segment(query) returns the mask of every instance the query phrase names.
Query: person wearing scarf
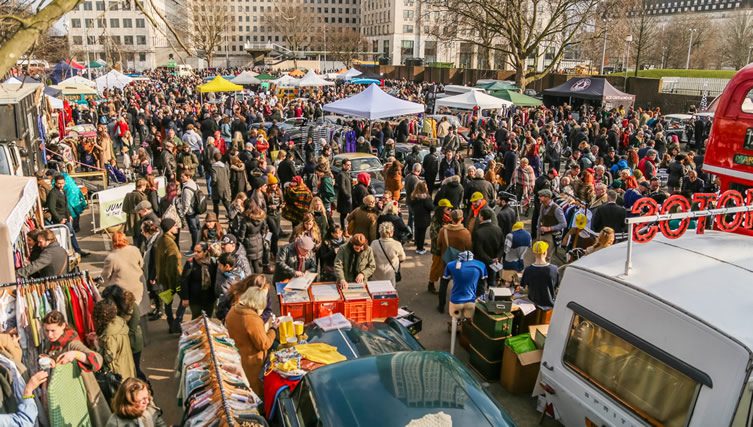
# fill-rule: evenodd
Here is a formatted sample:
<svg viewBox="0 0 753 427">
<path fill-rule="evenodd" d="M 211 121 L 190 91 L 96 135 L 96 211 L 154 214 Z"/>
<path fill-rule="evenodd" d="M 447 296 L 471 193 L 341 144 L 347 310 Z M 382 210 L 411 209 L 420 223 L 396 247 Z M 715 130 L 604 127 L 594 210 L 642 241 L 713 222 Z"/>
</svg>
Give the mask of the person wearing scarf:
<svg viewBox="0 0 753 427">
<path fill-rule="evenodd" d="M 283 218 L 290 220 L 294 227 L 302 221 L 304 215 L 309 209 L 313 195 L 300 176 L 294 176 L 290 184 L 284 189 L 284 205 L 282 213 Z"/>
<path fill-rule="evenodd" d="M 469 232 L 473 233 L 474 227 L 480 222 L 479 215 L 484 208 L 488 207 L 488 203 L 481 192 L 474 192 L 471 196 L 470 201 L 469 212 L 468 217 L 466 223 L 467 228 Z M 492 223 L 495 225 L 499 225 L 495 214 L 492 218 Z"/>
<path fill-rule="evenodd" d="M 215 282 L 217 274 L 217 263 L 211 256 L 209 252 L 209 245 L 205 242 L 200 242 L 195 245 L 193 256 L 186 261 L 181 277 L 181 285 L 179 293 L 182 305 L 189 308 L 192 315 L 192 320 L 198 318 L 203 312 L 211 317 L 213 313 L 214 305 L 216 297 L 215 292 Z"/>
</svg>

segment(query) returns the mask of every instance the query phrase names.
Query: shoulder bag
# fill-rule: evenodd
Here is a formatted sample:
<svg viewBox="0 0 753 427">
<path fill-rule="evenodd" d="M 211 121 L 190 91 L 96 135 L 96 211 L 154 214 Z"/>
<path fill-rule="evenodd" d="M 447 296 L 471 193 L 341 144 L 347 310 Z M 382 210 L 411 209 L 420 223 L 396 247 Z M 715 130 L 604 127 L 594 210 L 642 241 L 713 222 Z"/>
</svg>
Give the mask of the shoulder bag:
<svg viewBox="0 0 753 427">
<path fill-rule="evenodd" d="M 387 254 L 380 239 L 378 241 L 381 249 L 387 259 L 390 266 L 393 270 L 395 273 L 395 279 L 396 283 L 401 281 L 401 277 L 400 264 L 396 270 L 389 257 Z"/>
<path fill-rule="evenodd" d="M 445 251 L 442 255 L 442 259 L 445 264 L 448 264 L 454 261 L 458 258 L 460 251 L 457 249 L 449 245 L 449 241 L 447 229 L 443 229 L 444 233 L 444 237 L 447 247 Z"/>
</svg>

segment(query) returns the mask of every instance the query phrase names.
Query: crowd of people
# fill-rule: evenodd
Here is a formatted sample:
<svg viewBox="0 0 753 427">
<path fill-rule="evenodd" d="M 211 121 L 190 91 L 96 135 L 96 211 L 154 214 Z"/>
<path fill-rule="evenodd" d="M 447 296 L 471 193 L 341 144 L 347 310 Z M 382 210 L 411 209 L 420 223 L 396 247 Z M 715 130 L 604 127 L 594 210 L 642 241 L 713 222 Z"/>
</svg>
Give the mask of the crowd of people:
<svg viewBox="0 0 753 427">
<path fill-rule="evenodd" d="M 339 85 L 311 93 L 308 99 L 279 98 L 262 91 L 251 96 L 203 99 L 194 91 L 202 76 L 180 77 L 163 72 L 153 72 L 122 90 L 106 90 L 103 99 L 72 109 L 73 122 L 97 124 L 98 132 L 91 160 L 80 167 L 103 167 L 110 163 L 136 184 L 122 204 L 128 218 L 123 231 L 112 234 L 112 246 L 102 270 L 103 299 L 95 306 L 96 351 L 87 346 L 53 311 L 43 321 L 52 356 L 59 363 L 77 362 L 88 373 L 105 365 L 125 379 L 109 407 L 90 402 L 91 417 L 105 423 L 108 417 L 159 419 L 139 364 L 142 347 L 141 315 L 152 321 L 166 320 L 170 333 L 178 333 L 187 309 L 193 319 L 204 313 L 224 321 L 241 354 L 244 369 L 258 395 L 261 364 L 275 337 L 271 284 L 314 272 L 320 281 L 338 282 L 342 287 L 370 280 L 389 280 L 400 290 L 402 262 L 411 257 L 431 256 L 427 295 L 436 294 L 437 311 L 445 314 L 450 280 L 449 309 L 455 315 L 491 286 L 503 285 L 525 291 L 540 310 L 552 309 L 559 277 L 557 266 L 602 249 L 625 236 L 625 218 L 638 198 L 651 197 L 659 203 L 671 195 L 714 190 L 714 183 L 701 173 L 703 138 L 681 144 L 658 109 L 552 106 L 517 108 L 484 116 L 477 110 L 460 115 L 462 127 L 454 127 L 446 117 L 427 128 L 424 115 L 387 121 L 342 120 L 330 138 L 315 137 L 313 129 L 293 139 L 280 124 L 286 118 L 324 119 L 323 104 L 360 91 L 358 85 Z M 65 194 L 64 158 L 57 156 L 53 140 L 48 160 L 58 171 L 39 175 L 40 188 L 47 185 L 46 202 L 53 223 L 70 224 L 71 196 Z M 20 273 L 35 277 L 65 273 L 67 266 L 53 236 L 41 231 L 31 237 L 33 262 Z M 384 162 L 383 191 L 377 191 L 372 174 L 355 171 L 346 157 L 333 172 L 333 155 L 354 150 L 377 155 Z M 425 102 L 430 84 L 387 82 L 398 97 Z M 396 157 L 395 143 L 417 142 L 401 163 Z M 159 197 L 158 176 L 165 176 L 164 197 Z M 423 155 L 418 140 L 430 145 Z"/>
</svg>

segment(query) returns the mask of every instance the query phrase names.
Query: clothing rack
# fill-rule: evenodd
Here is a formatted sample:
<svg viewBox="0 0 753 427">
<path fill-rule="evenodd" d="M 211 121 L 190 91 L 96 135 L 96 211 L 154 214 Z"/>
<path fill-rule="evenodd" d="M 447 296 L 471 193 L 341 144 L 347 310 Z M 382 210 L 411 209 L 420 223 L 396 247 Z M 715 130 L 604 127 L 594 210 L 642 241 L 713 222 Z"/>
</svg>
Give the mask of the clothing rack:
<svg viewBox="0 0 753 427">
<path fill-rule="evenodd" d="M 228 426 L 233 426 L 236 424 L 232 415 L 232 412 L 227 402 L 221 374 L 219 366 L 216 360 L 215 350 L 212 337 L 209 329 L 208 318 L 205 312 L 202 312 L 202 319 L 205 333 L 206 333 L 210 351 L 210 361 L 219 387 L 220 395 L 225 416 Z"/>
</svg>

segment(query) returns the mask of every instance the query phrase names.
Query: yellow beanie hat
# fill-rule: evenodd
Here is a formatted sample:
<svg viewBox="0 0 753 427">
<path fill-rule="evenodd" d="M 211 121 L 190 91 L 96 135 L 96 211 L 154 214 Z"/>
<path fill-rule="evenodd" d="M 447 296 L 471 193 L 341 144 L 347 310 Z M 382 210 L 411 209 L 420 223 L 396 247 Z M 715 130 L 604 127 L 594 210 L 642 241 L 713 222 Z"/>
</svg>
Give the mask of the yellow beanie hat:
<svg viewBox="0 0 753 427">
<path fill-rule="evenodd" d="M 520 230 L 524 228 L 524 223 L 520 221 L 517 222 L 512 225 L 512 231 L 515 231 Z"/>
<path fill-rule="evenodd" d="M 549 245 L 547 242 L 543 241 L 538 241 L 533 244 L 533 245 L 532 249 L 534 254 L 544 254 L 547 252 Z"/>
</svg>

